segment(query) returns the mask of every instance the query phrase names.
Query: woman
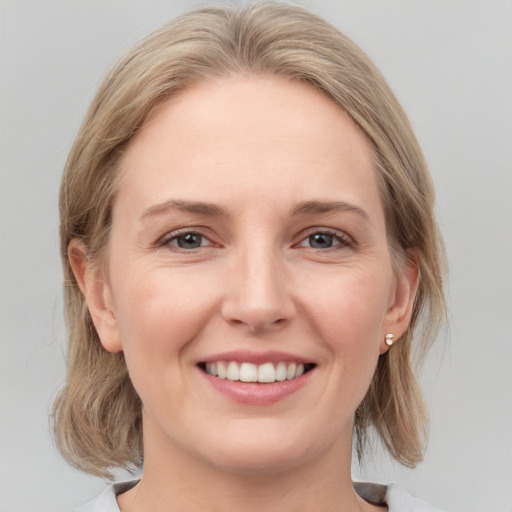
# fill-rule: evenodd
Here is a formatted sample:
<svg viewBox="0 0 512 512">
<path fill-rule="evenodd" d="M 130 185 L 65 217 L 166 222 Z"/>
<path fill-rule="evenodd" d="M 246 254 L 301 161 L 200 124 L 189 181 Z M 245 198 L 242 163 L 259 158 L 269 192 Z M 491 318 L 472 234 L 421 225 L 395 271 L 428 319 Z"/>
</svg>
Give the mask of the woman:
<svg viewBox="0 0 512 512">
<path fill-rule="evenodd" d="M 436 510 L 397 487 L 351 483 L 350 468 L 354 432 L 358 457 L 362 457 L 369 428 L 376 431 L 395 460 L 413 468 L 423 456 L 427 416 L 411 367 L 411 350 L 423 356 L 443 316 L 441 240 L 433 217 L 433 192 L 426 164 L 404 113 L 378 71 L 360 49 L 330 25 L 300 8 L 267 3 L 243 9 L 201 9 L 179 18 L 142 42 L 117 64 L 100 87 L 69 156 L 61 187 L 61 246 L 66 282 L 66 309 L 70 339 L 67 383 L 54 406 L 55 430 L 60 449 L 72 465 L 108 479 L 112 467 L 144 467 L 141 480 L 115 485 L 80 510 L 135 512 L 145 510 L 294 510 Z"/>
</svg>

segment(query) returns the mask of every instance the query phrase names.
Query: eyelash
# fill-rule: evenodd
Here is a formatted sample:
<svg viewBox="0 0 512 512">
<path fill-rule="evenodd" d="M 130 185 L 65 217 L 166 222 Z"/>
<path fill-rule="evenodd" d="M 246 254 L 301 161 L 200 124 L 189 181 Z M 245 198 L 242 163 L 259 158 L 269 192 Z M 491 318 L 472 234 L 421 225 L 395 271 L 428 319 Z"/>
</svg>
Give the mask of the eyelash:
<svg viewBox="0 0 512 512">
<path fill-rule="evenodd" d="M 167 247 L 171 246 L 175 248 L 175 250 L 186 252 L 190 252 L 204 247 L 210 247 L 216 245 L 205 235 L 197 231 L 189 229 L 185 229 L 173 232 L 166 236 L 158 242 L 158 246 L 163 247 Z M 178 246 L 178 239 L 179 239 L 188 235 L 191 235 L 199 237 L 203 240 L 207 240 L 211 243 L 205 246 L 201 245 L 199 247 L 191 249 L 186 249 Z M 176 242 L 175 244 L 172 242 Z"/>
<path fill-rule="evenodd" d="M 333 230 L 327 229 L 316 228 L 310 231 L 293 247 L 308 247 L 313 250 L 323 252 L 329 250 L 341 249 L 354 247 L 354 243 L 348 235 Z M 169 234 L 158 242 L 158 247 L 173 247 L 176 251 L 191 252 L 203 248 L 219 246 L 213 242 L 205 235 L 200 232 L 189 229 L 184 229 Z M 330 247 L 325 248 L 321 248 L 303 245 L 303 243 L 316 235 L 320 235 L 330 237 L 338 243 Z M 188 235 L 196 236 L 201 238 L 201 244 L 206 239 L 209 244 L 187 249 L 178 245 L 178 240 Z"/>
<path fill-rule="evenodd" d="M 333 240 L 337 240 L 337 244 L 327 248 L 317 248 L 310 246 L 308 247 L 317 251 L 334 250 L 338 249 L 351 248 L 355 246 L 351 238 L 347 235 L 341 232 L 329 229 L 314 228 L 304 237 L 298 245 L 300 247 L 305 247 L 301 244 L 315 235 L 321 235 L 325 236 L 332 237 Z"/>
</svg>

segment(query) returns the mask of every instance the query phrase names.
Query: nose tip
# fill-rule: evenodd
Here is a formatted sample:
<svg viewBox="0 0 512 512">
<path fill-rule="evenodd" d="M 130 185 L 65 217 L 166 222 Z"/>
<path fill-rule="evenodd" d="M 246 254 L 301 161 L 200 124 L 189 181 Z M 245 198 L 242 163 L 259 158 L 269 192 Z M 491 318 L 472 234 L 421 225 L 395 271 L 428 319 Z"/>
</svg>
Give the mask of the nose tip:
<svg viewBox="0 0 512 512">
<path fill-rule="evenodd" d="M 225 321 L 234 326 L 243 327 L 253 334 L 259 334 L 279 330 L 286 326 L 295 314 L 295 308 L 286 279 L 278 267 L 277 261 L 267 258 L 265 264 L 261 261 L 257 265 L 252 265 L 246 260 L 239 272 L 232 272 L 226 287 L 227 290 L 222 308 L 222 315 Z"/>
</svg>

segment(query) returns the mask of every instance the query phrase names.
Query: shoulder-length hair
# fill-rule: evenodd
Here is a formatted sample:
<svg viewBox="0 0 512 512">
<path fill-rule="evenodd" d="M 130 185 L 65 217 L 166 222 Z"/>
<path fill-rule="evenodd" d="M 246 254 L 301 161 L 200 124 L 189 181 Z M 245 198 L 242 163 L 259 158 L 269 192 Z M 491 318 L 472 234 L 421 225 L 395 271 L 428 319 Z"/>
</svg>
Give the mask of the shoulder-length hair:
<svg viewBox="0 0 512 512">
<path fill-rule="evenodd" d="M 67 460 L 76 467 L 92 474 L 111 478 L 110 467 L 137 467 L 143 462 L 141 402 L 131 383 L 122 353 L 112 354 L 103 349 L 68 260 L 68 245 L 73 238 L 86 243 L 91 261 L 100 263 L 109 237 L 112 204 L 118 184 L 118 162 L 128 144 L 159 104 L 194 84 L 214 78 L 238 75 L 272 75 L 305 82 L 314 86 L 347 113 L 365 136 L 373 152 L 375 169 L 385 210 L 390 251 L 397 271 L 412 252 L 419 271 L 419 284 L 410 325 L 398 343 L 380 358 L 370 389 L 354 415 L 357 454 L 362 455 L 369 426 L 374 428 L 393 457 L 404 465 L 412 467 L 423 458 L 428 419 L 422 396 L 413 372 L 413 346 L 420 360 L 436 334 L 445 310 L 442 280 L 444 265 L 442 243 L 433 214 L 434 193 L 426 163 L 406 115 L 380 73 L 360 48 L 326 21 L 301 8 L 277 3 L 258 3 L 246 8 L 203 8 L 181 16 L 143 40 L 117 63 L 103 81 L 89 109 L 67 160 L 60 191 L 61 251 L 64 273 L 65 312 L 69 339 L 66 383 L 55 402 L 53 416 L 57 445 Z"/>
</svg>

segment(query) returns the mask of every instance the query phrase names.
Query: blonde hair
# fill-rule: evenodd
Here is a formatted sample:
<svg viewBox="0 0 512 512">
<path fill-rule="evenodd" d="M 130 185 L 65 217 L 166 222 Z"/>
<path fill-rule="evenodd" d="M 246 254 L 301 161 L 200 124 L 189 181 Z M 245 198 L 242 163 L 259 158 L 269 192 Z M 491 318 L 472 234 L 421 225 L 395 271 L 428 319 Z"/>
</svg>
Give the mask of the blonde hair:
<svg viewBox="0 0 512 512">
<path fill-rule="evenodd" d="M 397 269 L 412 252 L 419 271 L 419 286 L 409 327 L 398 343 L 380 359 L 371 385 L 355 416 L 357 454 L 362 455 L 368 427 L 374 428 L 393 457 L 411 468 L 422 459 L 428 419 L 422 396 L 413 372 L 412 350 L 415 345 L 420 360 L 435 337 L 444 313 L 442 242 L 433 216 L 433 188 L 424 158 L 405 114 L 380 73 L 369 59 L 355 44 L 327 22 L 301 8 L 276 3 L 259 3 L 246 8 L 203 8 L 181 16 L 143 40 L 116 64 L 101 85 L 85 118 L 67 161 L 60 190 L 61 247 L 65 284 L 65 309 L 69 339 L 66 384 L 55 402 L 53 414 L 55 435 L 59 449 L 71 464 L 92 474 L 111 478 L 110 468 L 139 466 L 143 461 L 141 403 L 131 383 L 122 353 L 112 354 L 103 349 L 68 261 L 67 251 L 70 240 L 77 238 L 86 243 L 91 261 L 100 261 L 109 236 L 112 203 L 118 183 L 117 163 L 130 140 L 144 125 L 149 115 L 160 103 L 195 83 L 238 74 L 282 76 L 312 84 L 351 116 L 371 145 L 385 209 L 390 247 Z"/>
</svg>

